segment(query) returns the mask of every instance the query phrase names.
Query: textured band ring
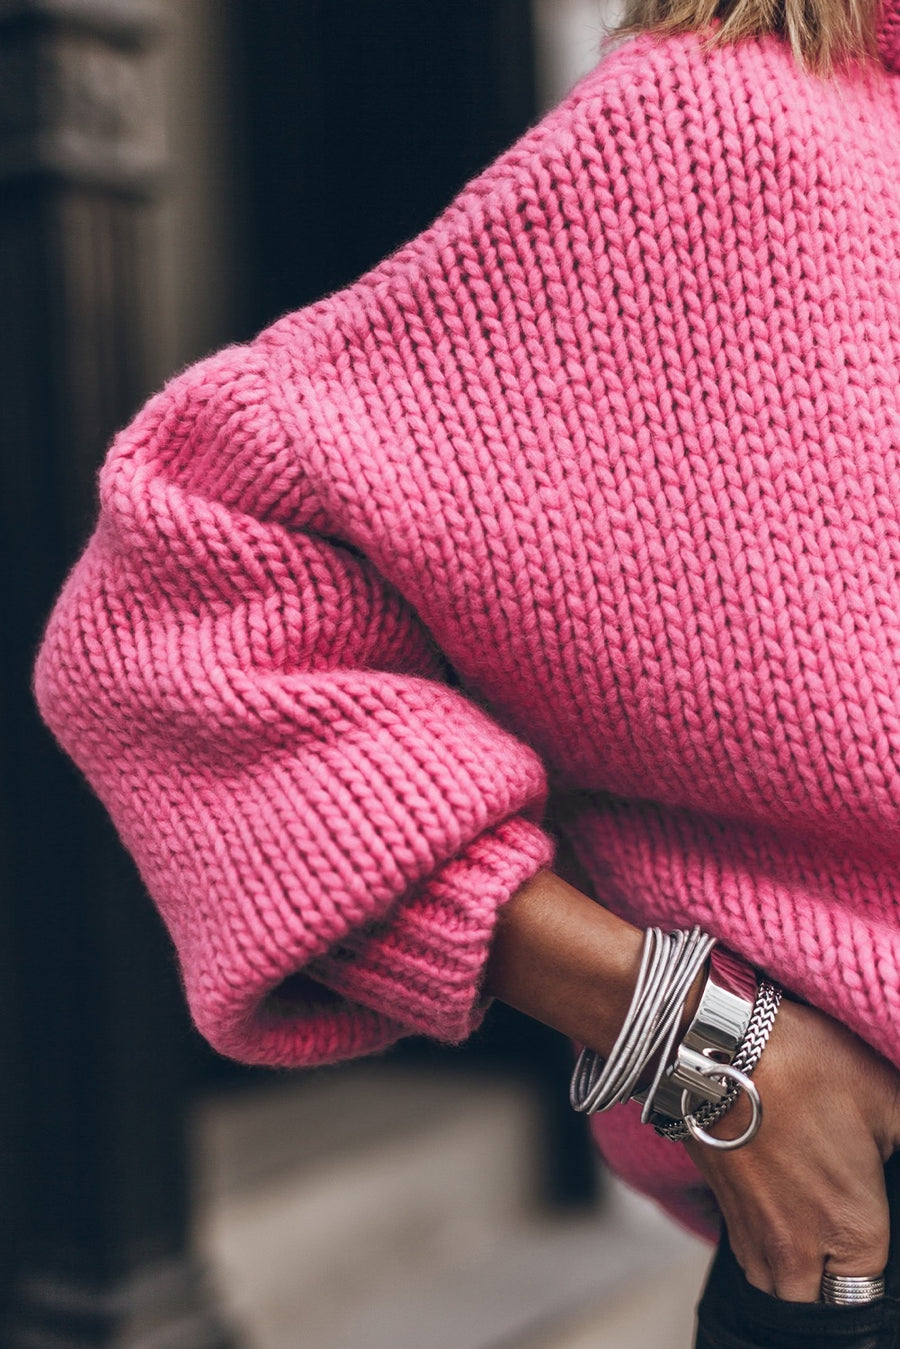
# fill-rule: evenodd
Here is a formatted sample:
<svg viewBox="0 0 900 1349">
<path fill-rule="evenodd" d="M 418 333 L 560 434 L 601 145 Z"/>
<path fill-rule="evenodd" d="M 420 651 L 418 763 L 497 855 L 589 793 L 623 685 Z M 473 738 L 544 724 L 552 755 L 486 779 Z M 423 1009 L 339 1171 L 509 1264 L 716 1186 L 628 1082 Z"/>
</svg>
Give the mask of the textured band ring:
<svg viewBox="0 0 900 1349">
<path fill-rule="evenodd" d="M 883 1298 L 885 1291 L 885 1283 L 883 1275 L 872 1277 L 848 1276 L 835 1275 L 827 1272 L 823 1276 L 821 1286 L 821 1300 L 825 1303 L 845 1306 L 864 1305 Z"/>
</svg>

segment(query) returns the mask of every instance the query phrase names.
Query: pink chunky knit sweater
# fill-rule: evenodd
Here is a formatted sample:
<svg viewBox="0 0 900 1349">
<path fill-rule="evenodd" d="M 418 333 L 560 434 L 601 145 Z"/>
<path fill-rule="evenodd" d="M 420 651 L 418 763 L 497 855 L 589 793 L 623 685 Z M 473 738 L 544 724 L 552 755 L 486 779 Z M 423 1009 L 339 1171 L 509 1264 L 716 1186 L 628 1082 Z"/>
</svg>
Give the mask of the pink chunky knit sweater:
<svg viewBox="0 0 900 1349">
<path fill-rule="evenodd" d="M 170 929 L 196 1024 L 220 1051 L 248 1061 L 297 1066 L 371 1052 L 412 1031 L 459 1041 L 483 1015 L 479 984 L 497 908 L 566 842 L 599 901 L 639 924 L 701 924 L 900 1062 L 900 87 L 900 0 L 890 0 L 880 31 L 884 66 L 828 84 L 802 74 L 776 38 L 704 53 L 696 37 L 634 40 L 611 53 L 570 97 L 464 191 L 434 226 L 355 284 L 182 373 L 116 439 L 101 476 L 101 519 L 52 616 L 35 674 L 41 712 L 109 809 Z M 678 1193 L 698 1182 L 683 1149 L 638 1129 L 628 1107 L 598 1125 L 605 1149 L 625 1175 L 691 1219 Z"/>
</svg>

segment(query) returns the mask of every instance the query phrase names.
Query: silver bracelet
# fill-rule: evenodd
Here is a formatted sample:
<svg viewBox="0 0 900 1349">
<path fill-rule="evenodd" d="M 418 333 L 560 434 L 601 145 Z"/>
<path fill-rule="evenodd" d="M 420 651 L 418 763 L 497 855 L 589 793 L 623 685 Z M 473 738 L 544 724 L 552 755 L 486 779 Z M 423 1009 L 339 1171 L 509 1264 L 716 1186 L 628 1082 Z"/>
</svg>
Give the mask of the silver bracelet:
<svg viewBox="0 0 900 1349">
<path fill-rule="evenodd" d="M 667 934 L 655 927 L 646 932 L 640 969 L 631 1002 L 621 1031 L 605 1062 L 595 1051 L 585 1048 L 580 1054 L 572 1077 L 570 1099 L 573 1108 L 586 1114 L 604 1111 L 632 1096 L 647 1064 L 660 1055 L 656 1078 L 649 1091 L 645 1113 L 649 1118 L 656 1088 L 671 1057 L 688 993 L 714 945 L 714 939 L 697 928 Z"/>
<path fill-rule="evenodd" d="M 678 1140 L 690 1137 L 719 1150 L 733 1150 L 754 1138 L 763 1114 L 759 1094 L 749 1075 L 761 1057 L 781 1000 L 781 989 L 765 979 L 758 981 L 750 965 L 698 929 L 666 934 L 653 927 L 647 931 L 638 979 L 622 1029 L 606 1061 L 589 1048 L 581 1052 L 572 1079 L 569 1098 L 574 1109 L 588 1113 L 603 1111 L 632 1097 L 643 1103 L 642 1122 L 651 1122 L 660 1135 Z M 715 1139 L 706 1130 L 733 1105 L 742 1089 L 751 1103 L 751 1121 L 739 1138 Z M 695 978 L 709 956 L 709 972 L 697 1009 L 672 1059 L 686 999 Z M 651 1086 L 635 1092 L 636 1084 L 658 1053 L 658 1066 Z"/>
<path fill-rule="evenodd" d="M 749 1077 L 756 1066 L 768 1040 L 782 997 L 782 991 L 778 986 L 763 978 L 759 982 L 749 1021 L 730 1066 Z M 726 1113 L 736 1101 L 743 1087 L 738 1081 L 731 1081 L 719 1102 L 707 1101 L 681 1118 L 653 1120 L 654 1126 L 659 1135 L 675 1140 L 683 1140 L 690 1137 L 721 1149 L 724 1140 L 706 1137 L 706 1131 Z M 727 1140 L 729 1148 L 733 1148 L 736 1140 Z"/>
</svg>

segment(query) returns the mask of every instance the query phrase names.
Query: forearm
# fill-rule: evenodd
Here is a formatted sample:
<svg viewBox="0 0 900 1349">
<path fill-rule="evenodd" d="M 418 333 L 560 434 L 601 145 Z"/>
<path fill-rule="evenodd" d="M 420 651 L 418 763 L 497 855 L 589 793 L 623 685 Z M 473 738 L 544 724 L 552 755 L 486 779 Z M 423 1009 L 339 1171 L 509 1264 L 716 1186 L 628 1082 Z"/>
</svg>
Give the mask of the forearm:
<svg viewBox="0 0 900 1349">
<path fill-rule="evenodd" d="M 550 871 L 544 869 L 517 891 L 500 912 L 487 968 L 485 987 L 489 994 L 607 1056 L 623 1024 L 638 975 L 644 933 L 607 910 Z M 699 988 L 699 979 L 686 1006 L 685 1015 L 690 1017 Z"/>
</svg>

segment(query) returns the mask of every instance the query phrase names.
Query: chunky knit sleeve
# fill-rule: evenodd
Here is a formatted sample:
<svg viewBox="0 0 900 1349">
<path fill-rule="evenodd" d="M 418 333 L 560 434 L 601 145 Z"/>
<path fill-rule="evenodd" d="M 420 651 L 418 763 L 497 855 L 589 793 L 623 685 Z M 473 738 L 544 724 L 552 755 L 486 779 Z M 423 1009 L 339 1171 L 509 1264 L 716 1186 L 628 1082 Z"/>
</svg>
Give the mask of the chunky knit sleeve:
<svg viewBox="0 0 900 1349">
<path fill-rule="evenodd" d="M 544 770 L 536 754 L 450 684 L 446 662 L 414 610 L 358 549 L 328 534 L 284 423 L 263 350 L 231 348 L 176 378 L 116 440 L 102 474 L 100 523 L 51 616 L 35 673 L 41 713 L 106 805 L 159 907 L 177 948 L 190 1007 L 198 1027 L 219 1051 L 242 1060 L 284 1065 L 309 1064 L 370 1052 L 414 1031 L 456 1042 L 481 1018 L 479 982 L 498 906 L 552 857 L 552 842 L 539 826 L 545 791 Z"/>
</svg>

